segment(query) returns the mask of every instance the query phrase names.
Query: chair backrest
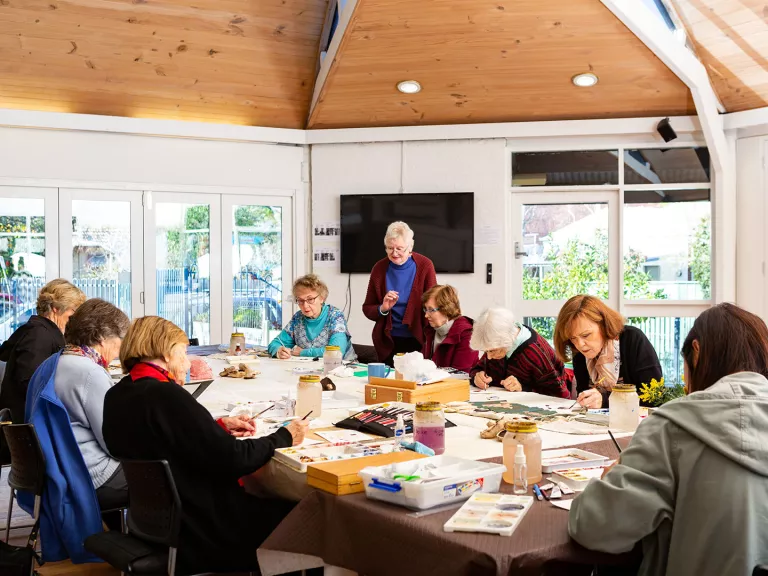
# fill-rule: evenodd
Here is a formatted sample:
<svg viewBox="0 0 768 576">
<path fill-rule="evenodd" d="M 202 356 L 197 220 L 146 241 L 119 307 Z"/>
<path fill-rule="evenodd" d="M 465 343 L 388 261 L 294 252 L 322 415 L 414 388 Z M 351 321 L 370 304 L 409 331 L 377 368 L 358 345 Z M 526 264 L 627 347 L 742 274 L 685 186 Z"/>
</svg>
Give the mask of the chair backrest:
<svg viewBox="0 0 768 576">
<path fill-rule="evenodd" d="M 129 533 L 146 540 L 171 547 L 177 547 L 181 516 L 181 505 L 177 490 L 167 461 L 149 461 L 121 460 L 129 491 L 128 526 Z"/>
<path fill-rule="evenodd" d="M 45 460 L 39 440 L 34 427 L 32 424 L 3 425 L 3 431 L 11 456 L 11 469 L 8 482 L 12 488 L 32 493 L 36 496 L 42 495 L 46 480 L 45 465 Z"/>
<path fill-rule="evenodd" d="M 378 356 L 376 350 L 374 346 L 357 344 L 351 344 L 357 356 L 358 362 L 365 364 L 373 363 L 379 361 Z"/>
<path fill-rule="evenodd" d="M 759 565 L 755 567 L 753 571 L 752 576 L 768 576 L 768 565 Z"/>
<path fill-rule="evenodd" d="M 10 463 L 10 456 L 5 456 L 5 444 L 4 433 L 0 432 L 0 477 L 2 477 L 2 466 Z M 3 408 L 0 412 L 0 425 L 6 425 L 12 423 L 12 414 L 10 408 Z M 6 457 L 8 461 L 3 461 Z M 1 376 L 0 379 L 1 382 Z"/>
</svg>

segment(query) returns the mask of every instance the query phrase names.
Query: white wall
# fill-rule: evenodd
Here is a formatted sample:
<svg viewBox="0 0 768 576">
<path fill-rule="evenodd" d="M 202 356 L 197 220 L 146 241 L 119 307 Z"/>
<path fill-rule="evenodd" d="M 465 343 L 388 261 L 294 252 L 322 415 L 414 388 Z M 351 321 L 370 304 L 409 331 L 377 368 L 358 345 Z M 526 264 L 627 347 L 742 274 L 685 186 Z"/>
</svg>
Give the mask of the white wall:
<svg viewBox="0 0 768 576">
<path fill-rule="evenodd" d="M 9 128 L 0 128 L 0 178 L 40 179 L 64 181 L 163 184 L 174 186 L 218 186 L 264 189 L 302 189 L 301 164 L 303 158 L 303 147 L 297 146 L 115 134 L 106 133 Z"/>
<path fill-rule="evenodd" d="M 499 231 L 505 230 L 508 207 L 506 172 L 506 143 L 504 139 L 474 140 L 313 145 L 311 149 L 312 183 L 312 223 L 339 221 L 339 196 L 343 194 L 390 193 L 475 192 L 475 227 L 489 226 Z M 464 314 L 475 318 L 484 308 L 493 305 L 505 305 L 507 299 L 505 243 L 503 238 L 497 245 L 475 246 L 475 274 L 438 274 L 438 282 L 450 284 L 458 289 Z M 368 275 L 353 274 L 351 280 L 352 303 L 349 327 L 355 343 L 370 344 L 373 324 L 363 316 L 361 309 L 368 283 Z M 348 276 L 340 274 L 338 266 L 334 268 L 318 267 L 314 269 L 330 287 L 330 303 L 341 308 L 344 304 Z M 485 272 L 487 262 L 493 264 L 493 284 L 486 284 Z M 329 246 L 326 240 L 314 246 Z M 414 250 L 418 251 L 418 236 Z M 382 237 L 382 257 L 385 256 Z"/>
<path fill-rule="evenodd" d="M 765 226 L 768 221 L 768 174 L 766 170 L 768 150 L 768 135 L 738 139 L 737 143 L 736 168 L 737 185 L 736 266 L 736 303 L 768 321 L 768 283 L 766 279 L 766 271 L 768 255 L 768 231 Z"/>
</svg>

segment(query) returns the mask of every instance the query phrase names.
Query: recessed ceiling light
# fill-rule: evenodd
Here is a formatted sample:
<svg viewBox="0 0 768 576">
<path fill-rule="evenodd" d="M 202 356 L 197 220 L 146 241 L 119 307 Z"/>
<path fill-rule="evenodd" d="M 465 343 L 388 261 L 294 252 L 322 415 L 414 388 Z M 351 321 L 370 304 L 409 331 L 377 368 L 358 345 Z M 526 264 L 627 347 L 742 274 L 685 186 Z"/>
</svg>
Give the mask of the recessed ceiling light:
<svg viewBox="0 0 768 576">
<path fill-rule="evenodd" d="M 417 93 L 421 91 L 421 87 L 420 83 L 414 80 L 405 80 L 407 81 L 402 81 L 397 84 L 397 89 L 401 92 L 407 94 L 413 94 Z"/>
<path fill-rule="evenodd" d="M 584 73 L 573 76 L 572 80 L 573 84 L 579 87 L 592 87 L 598 83 L 598 78 L 595 74 L 591 73 Z"/>
</svg>

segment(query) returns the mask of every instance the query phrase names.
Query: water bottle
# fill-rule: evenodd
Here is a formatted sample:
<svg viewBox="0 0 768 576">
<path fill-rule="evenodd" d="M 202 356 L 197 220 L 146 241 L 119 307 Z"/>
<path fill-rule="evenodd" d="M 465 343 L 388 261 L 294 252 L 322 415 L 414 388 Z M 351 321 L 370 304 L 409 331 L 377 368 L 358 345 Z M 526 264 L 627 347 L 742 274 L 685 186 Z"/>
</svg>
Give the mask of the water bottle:
<svg viewBox="0 0 768 576">
<path fill-rule="evenodd" d="M 528 490 L 528 484 L 526 458 L 523 445 L 518 444 L 516 450 L 514 462 L 514 485 L 513 490 L 514 494 L 527 494 Z"/>
<path fill-rule="evenodd" d="M 405 435 L 405 425 L 403 417 L 404 415 L 400 414 L 397 416 L 397 420 L 395 430 L 395 438 L 394 451 L 403 451 L 402 443 L 404 439 Z"/>
</svg>

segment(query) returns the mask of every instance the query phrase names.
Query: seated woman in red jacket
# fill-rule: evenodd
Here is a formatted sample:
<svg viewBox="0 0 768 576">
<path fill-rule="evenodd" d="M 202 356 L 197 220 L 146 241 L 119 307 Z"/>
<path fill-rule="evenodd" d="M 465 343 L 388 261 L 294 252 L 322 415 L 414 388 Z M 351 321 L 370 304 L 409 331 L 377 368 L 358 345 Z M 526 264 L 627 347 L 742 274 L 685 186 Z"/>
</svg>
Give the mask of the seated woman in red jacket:
<svg viewBox="0 0 768 576">
<path fill-rule="evenodd" d="M 473 319 L 461 315 L 459 299 L 455 289 L 448 285 L 436 285 L 422 295 L 422 300 L 424 315 L 429 325 L 425 329 L 425 342 L 422 349 L 422 353 L 425 359 L 430 359 L 440 368 L 450 367 L 468 373 L 478 359 L 478 353 L 470 348 L 470 342 L 472 334 Z"/>
<path fill-rule="evenodd" d="M 511 392 L 520 391 L 532 392 L 562 398 L 569 398 L 571 380 L 550 344 L 532 328 L 515 321 L 513 313 L 505 308 L 491 308 L 482 313 L 475 323 L 470 347 L 485 353 L 470 372 L 470 381 L 481 389 L 487 389 L 490 385 L 500 386 Z"/>
</svg>

